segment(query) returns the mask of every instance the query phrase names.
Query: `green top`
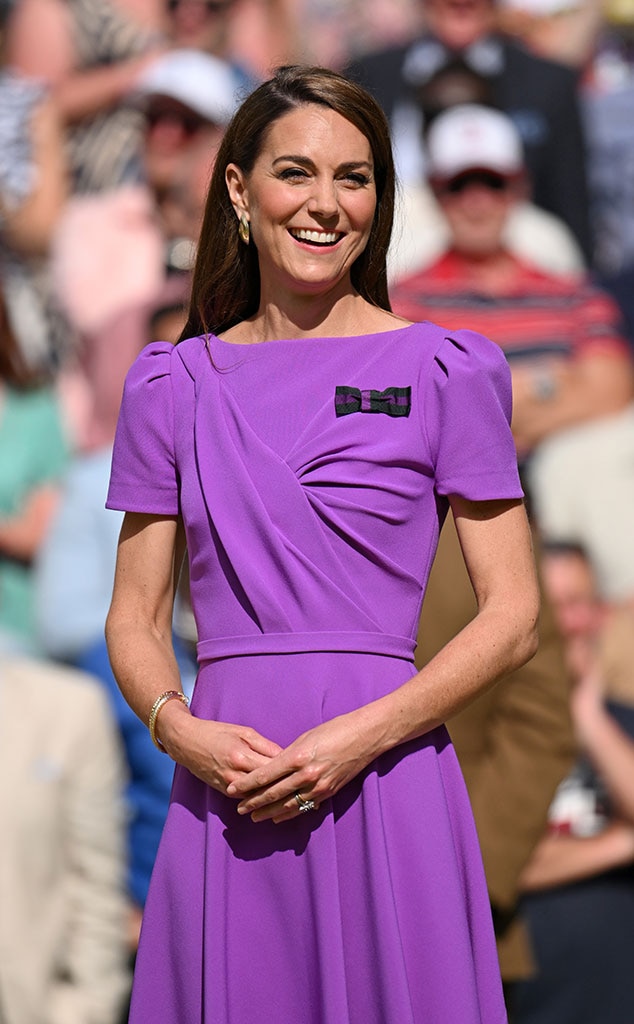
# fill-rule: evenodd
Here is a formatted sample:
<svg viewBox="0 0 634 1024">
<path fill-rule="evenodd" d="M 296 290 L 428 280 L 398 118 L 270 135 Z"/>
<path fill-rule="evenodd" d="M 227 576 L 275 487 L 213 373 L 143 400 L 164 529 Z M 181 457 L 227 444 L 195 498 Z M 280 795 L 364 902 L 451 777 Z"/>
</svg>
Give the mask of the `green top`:
<svg viewBox="0 0 634 1024">
<path fill-rule="evenodd" d="M 31 492 L 46 483 L 59 480 L 66 465 L 68 457 L 68 445 L 63 426 L 61 412 L 55 393 L 49 389 L 22 391 L 5 386 L 0 391 L 0 521 L 17 515 Z M 34 652 L 37 647 L 34 632 L 33 613 L 32 574 L 30 565 L 9 558 L 0 551 L 0 635 L 4 634 L 4 639 Z"/>
</svg>

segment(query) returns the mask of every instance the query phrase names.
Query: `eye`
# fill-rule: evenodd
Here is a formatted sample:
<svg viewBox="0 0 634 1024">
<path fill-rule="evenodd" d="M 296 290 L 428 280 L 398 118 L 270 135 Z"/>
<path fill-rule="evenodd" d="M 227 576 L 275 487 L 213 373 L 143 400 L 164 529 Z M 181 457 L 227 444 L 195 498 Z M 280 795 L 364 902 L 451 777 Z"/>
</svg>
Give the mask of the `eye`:
<svg viewBox="0 0 634 1024">
<path fill-rule="evenodd" d="M 279 174 L 279 179 L 286 181 L 300 181 L 305 180 L 308 176 L 307 172 L 303 169 L 298 167 L 289 167 L 282 170 Z"/>
<path fill-rule="evenodd" d="M 348 183 L 353 187 L 360 188 L 368 186 L 371 180 L 369 175 L 364 174 L 361 172 L 354 172 L 350 171 L 343 175 L 343 180 Z"/>
</svg>

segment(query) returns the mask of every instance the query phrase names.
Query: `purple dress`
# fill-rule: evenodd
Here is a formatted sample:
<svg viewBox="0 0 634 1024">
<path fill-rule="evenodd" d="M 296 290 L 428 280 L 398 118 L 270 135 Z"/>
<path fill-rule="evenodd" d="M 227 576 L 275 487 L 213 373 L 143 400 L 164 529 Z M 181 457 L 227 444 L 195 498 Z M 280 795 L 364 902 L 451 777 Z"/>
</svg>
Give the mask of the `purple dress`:
<svg viewBox="0 0 634 1024">
<path fill-rule="evenodd" d="M 372 335 L 284 340 L 239 347 L 212 337 L 147 345 L 128 374 L 115 448 L 108 506 L 133 511 L 182 516 L 186 527 L 200 667 L 191 709 L 199 717 L 249 725 L 284 746 L 308 728 L 385 695 L 414 675 L 413 652 L 420 607 L 449 493 L 476 500 L 522 496 L 510 429 L 510 375 L 500 348 L 477 334 L 461 330 L 452 337 L 429 323 Z M 486 887 L 472 816 L 457 760 L 443 726 L 380 757 L 320 809 L 283 824 L 257 823 L 236 814 L 236 804 L 177 767 L 172 798 L 147 902 L 136 971 L 130 1022 L 159 1024 L 502 1024 L 506 1021 Z"/>
</svg>

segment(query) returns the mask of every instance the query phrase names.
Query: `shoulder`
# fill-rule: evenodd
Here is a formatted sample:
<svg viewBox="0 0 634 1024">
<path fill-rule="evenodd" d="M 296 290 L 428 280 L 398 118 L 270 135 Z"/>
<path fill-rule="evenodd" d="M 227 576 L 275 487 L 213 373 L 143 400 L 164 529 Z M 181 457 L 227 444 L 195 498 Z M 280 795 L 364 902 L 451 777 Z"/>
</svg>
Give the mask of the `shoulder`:
<svg viewBox="0 0 634 1024">
<path fill-rule="evenodd" d="M 402 73 L 408 50 L 408 47 L 398 46 L 365 54 L 349 64 L 345 71 L 347 77 L 370 92 L 388 116 L 402 95 L 405 87 L 402 77 Z"/>
<path fill-rule="evenodd" d="M 179 376 L 182 372 L 183 368 L 193 375 L 198 362 L 205 351 L 205 340 L 201 337 L 194 337 L 175 344 L 165 341 L 154 341 L 145 346 L 132 364 L 126 378 L 126 389 L 136 384 L 149 384 L 155 381 Z"/>
<path fill-rule="evenodd" d="M 368 83 L 374 84 L 376 79 L 384 79 L 387 71 L 395 68 L 400 69 L 410 46 L 399 45 L 365 53 L 351 62 L 346 69 L 346 76 L 364 86 Z"/>
<path fill-rule="evenodd" d="M 12 657 L 0 658 L 3 680 L 6 688 L 20 694 L 21 701 L 29 703 L 29 714 L 33 705 L 39 707 L 46 716 L 51 715 L 57 722 L 68 721 L 69 714 L 73 720 L 82 719 L 86 721 L 95 714 L 107 716 L 109 712 L 106 696 L 97 680 L 80 670 L 26 657 Z"/>
<path fill-rule="evenodd" d="M 563 64 L 531 52 L 517 42 L 503 37 L 501 40 L 504 51 L 506 70 L 511 73 L 524 75 L 530 87 L 538 87 L 540 92 L 545 93 L 554 86 L 562 90 L 567 94 L 576 92 L 578 84 L 578 75 L 574 69 Z M 551 96 L 552 100 L 556 100 L 556 96 Z"/>
<path fill-rule="evenodd" d="M 488 338 L 476 331 L 467 329 L 451 330 L 444 326 L 427 321 L 423 321 L 412 325 L 411 335 L 414 343 L 423 347 L 424 351 L 443 367 L 447 373 L 467 370 L 476 371 L 488 367 L 494 369 L 501 366 L 506 366 L 506 359 L 500 347 Z"/>
</svg>

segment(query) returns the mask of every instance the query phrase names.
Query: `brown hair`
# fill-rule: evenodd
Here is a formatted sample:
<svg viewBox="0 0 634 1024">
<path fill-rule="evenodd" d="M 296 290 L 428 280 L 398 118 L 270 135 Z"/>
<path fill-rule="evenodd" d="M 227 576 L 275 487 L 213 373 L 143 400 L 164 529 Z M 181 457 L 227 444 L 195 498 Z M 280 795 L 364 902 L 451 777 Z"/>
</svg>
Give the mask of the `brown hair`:
<svg viewBox="0 0 634 1024">
<path fill-rule="evenodd" d="M 0 381 L 18 390 L 28 390 L 37 388 L 44 385 L 45 381 L 44 374 L 30 367 L 24 355 L 13 328 L 9 314 L 3 290 L 0 288 Z"/>
<path fill-rule="evenodd" d="M 369 141 L 372 150 L 377 197 L 375 214 L 367 245 L 351 268 L 352 283 L 360 294 L 374 305 L 389 310 L 386 265 L 386 256 L 391 234 L 394 210 L 395 174 L 387 120 L 375 100 L 361 87 L 330 69 L 308 66 L 287 66 L 277 69 L 273 77 L 248 96 L 228 126 L 219 149 L 208 193 L 194 272 L 188 319 L 180 339 L 225 330 L 257 312 L 260 295 L 260 279 L 257 251 L 253 243 L 246 245 L 239 241 L 236 216 L 225 184 L 225 169 L 233 162 L 247 175 L 252 171 L 270 127 L 283 115 L 303 104 L 316 104 L 329 107 L 357 127 Z"/>
</svg>

